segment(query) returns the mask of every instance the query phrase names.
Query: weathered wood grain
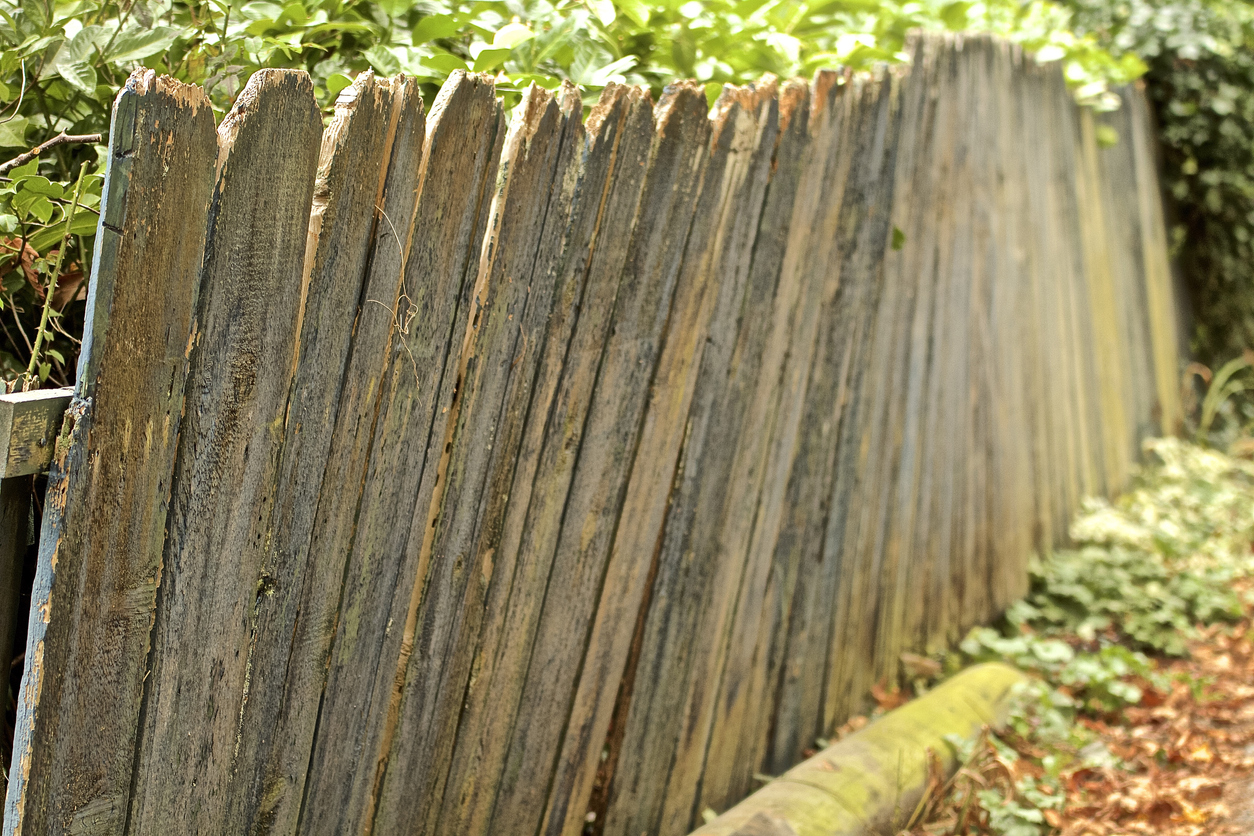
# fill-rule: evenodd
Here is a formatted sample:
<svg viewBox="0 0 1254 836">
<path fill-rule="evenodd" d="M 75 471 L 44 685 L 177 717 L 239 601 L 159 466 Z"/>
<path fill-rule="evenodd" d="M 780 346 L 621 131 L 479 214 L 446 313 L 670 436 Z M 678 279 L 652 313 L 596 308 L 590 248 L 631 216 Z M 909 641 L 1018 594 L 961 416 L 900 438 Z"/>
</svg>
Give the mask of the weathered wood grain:
<svg viewBox="0 0 1254 836">
<path fill-rule="evenodd" d="M 733 500 L 744 503 L 732 524 L 740 526 L 753 519 L 746 546 L 749 573 L 767 572 L 753 671 L 747 689 L 745 715 L 750 720 L 739 730 L 744 762 L 753 771 L 759 769 L 773 730 L 772 715 L 783 642 L 796 576 L 796 563 L 788 564 L 806 545 L 817 544 L 820 528 L 809 506 L 799 500 L 801 485 L 808 484 L 805 465 L 818 459 L 802 451 L 809 443 L 831 448 L 832 425 L 823 419 L 835 405 L 806 397 L 821 324 L 829 321 L 842 283 L 835 248 L 853 157 L 850 151 L 853 122 L 847 85 L 839 85 L 837 75 L 825 71 L 814 78 L 810 113 L 812 132 L 793 214 L 799 218 L 790 228 L 777 294 L 774 323 L 763 361 L 764 379 L 754 408 L 763 400 L 776 407 L 759 487 Z M 727 694 L 733 699 L 734 672 L 729 672 Z M 806 524 L 814 526 L 814 538 L 805 535 Z M 818 419 L 803 413 L 818 407 Z M 715 793 L 719 786 L 715 780 L 708 790 Z"/>
<path fill-rule="evenodd" d="M 0 394 L 0 458 L 3 462 L 0 472 L 0 478 L 12 478 L 45 472 L 52 461 L 56 439 L 60 431 L 63 416 L 73 395 L 72 388 L 55 388 Z"/>
<path fill-rule="evenodd" d="M 917 294 L 910 326 L 909 373 L 903 437 L 902 469 L 891 531 L 892 548 L 905 552 L 895 557 L 905 564 L 898 576 L 893 627 L 905 647 L 916 650 L 930 647 L 927 619 L 933 570 L 932 482 L 936 475 L 934 450 L 943 443 L 937 436 L 937 410 L 933 393 L 944 382 L 938 371 L 937 301 L 939 216 L 945 212 L 948 167 L 938 152 L 946 143 L 937 130 L 944 104 L 937 86 L 937 42 L 921 37 L 913 45 L 912 71 L 903 82 L 907 118 L 913 120 L 914 147 L 899 151 L 895 204 L 902 213 L 893 219 L 894 227 L 904 234 L 896 259 L 890 248 L 888 268 L 916 278 Z M 840 713 L 831 698 L 835 689 L 829 680 L 828 723 Z M 900 651 L 887 650 L 891 659 L 897 659 Z"/>
<path fill-rule="evenodd" d="M 536 373 L 564 273 L 560 268 L 570 229 L 570 213 L 579 179 L 582 139 L 582 104 L 573 85 L 562 88 L 559 100 L 535 85 L 528 90 L 503 148 L 501 168 L 506 175 L 493 207 L 476 296 L 481 306 L 474 314 L 464 350 L 460 412 L 446 434 L 447 459 L 439 466 L 446 477 L 435 493 L 425 519 L 417 516 L 410 546 L 422 532 L 419 574 L 406 622 L 405 646 L 396 675 L 403 692 L 389 731 L 391 748 L 374 827 L 380 832 L 445 832 L 439 816 L 459 719 L 467 700 L 468 681 L 489 587 L 493 584 L 507 497 L 513 479 Z"/>
<path fill-rule="evenodd" d="M 752 263 L 742 306 L 739 341 L 732 359 L 730 381 L 739 391 L 733 420 L 739 423 L 733 441 L 733 460 L 720 513 L 723 517 L 719 546 L 726 561 L 744 561 L 735 595 L 725 661 L 715 684 L 714 703 L 710 714 L 697 809 L 723 808 L 729 798 L 741 798 L 749 791 L 757 765 L 755 755 L 742 752 L 742 732 L 765 724 L 764 718 L 747 714 L 748 703 L 758 694 L 753 677 L 770 563 L 748 549 L 780 401 L 779 386 L 789 332 L 787 324 L 796 304 L 796 271 L 790 271 L 788 285 L 780 286 L 790 241 L 804 245 L 795 234 L 794 225 L 805 227 L 812 217 L 797 210 L 811 142 L 809 88 L 799 81 L 785 84 L 779 94 L 779 125 L 761 219 L 753 247 Z M 805 244 L 814 235 L 808 229 Z"/>
<path fill-rule="evenodd" d="M 114 106 L 104 193 L 75 398 L 58 439 L 45 508 L 22 687 L 4 827 L 6 834 L 56 834 L 124 831 L 149 638 L 161 568 L 162 544 L 216 156 L 213 116 L 204 92 L 142 69 L 133 74 Z"/>
<path fill-rule="evenodd" d="M 310 77 L 302 71 L 262 70 L 254 74 L 218 130 L 218 177 L 210 213 L 192 351 L 172 487 L 132 794 L 129 834 L 162 833 L 176 820 L 196 833 L 223 832 L 223 801 L 234 770 L 240 718 L 251 684 L 247 653 L 266 546 L 297 330 L 306 235 L 322 127 Z"/>
<path fill-rule="evenodd" d="M 250 692 L 240 717 L 240 742 L 230 812 L 234 832 L 293 833 L 299 814 L 344 568 L 385 370 L 393 341 L 403 339 L 408 310 L 397 300 L 412 223 L 424 137 L 423 110 L 414 80 L 381 80 L 365 72 L 339 97 L 336 112 L 322 138 L 317 186 L 306 248 L 303 321 L 294 369 L 266 561 L 258 574 L 255 624 L 249 650 Z"/>
<path fill-rule="evenodd" d="M 876 352 L 884 290 L 882 264 L 888 240 L 898 91 L 892 78 L 857 79 L 845 94 L 851 111 L 850 138 L 844 152 L 853 155 L 834 255 L 838 262 L 839 289 L 820 332 L 806 398 L 816 404 L 808 409 L 802 435 L 819 442 L 804 453 L 807 482 L 800 485 L 799 507 L 812 509 L 813 542 L 804 544 L 787 623 L 781 624 L 784 641 L 772 721 L 771 765 L 794 761 L 822 730 L 826 658 L 813 655 L 816 646 L 828 647 L 826 637 L 843 612 L 836 581 L 856 584 L 866 574 L 870 557 L 851 549 L 874 497 L 861 456 L 878 466 L 876 441 L 867 437 L 875 404 L 871 397 L 885 387 L 868 387 L 868 379 L 883 380 L 871 371 L 883 352 Z M 848 655 L 859 654 L 859 631 L 868 615 L 850 615 L 847 628 L 832 641 Z M 864 594 L 855 601 L 861 608 L 874 604 Z M 872 206 L 874 213 L 854 208 Z"/>
<path fill-rule="evenodd" d="M 1123 94 L 1124 105 L 1129 113 L 1126 141 L 1132 146 L 1137 188 L 1139 221 L 1141 233 L 1141 261 L 1146 289 L 1147 316 L 1151 338 L 1158 426 L 1163 434 L 1179 432 L 1182 420 L 1178 367 L 1178 357 L 1184 355 L 1180 335 L 1184 329 L 1174 303 L 1172 272 L 1166 244 L 1166 227 L 1162 202 L 1155 198 L 1158 194 L 1157 166 L 1152 133 L 1152 123 L 1145 88 L 1139 85 Z"/>
<path fill-rule="evenodd" d="M 848 116 L 834 73 L 820 73 L 814 80 L 804 154 L 794 164 L 797 178 L 790 225 L 781 229 L 780 275 L 752 410 L 741 432 L 736 468 L 746 473 L 732 483 L 726 511 L 726 532 L 721 535 L 731 556 L 744 549 L 745 569 L 737 595 L 734 625 L 702 782 L 700 808 L 721 808 L 750 789 L 766 743 L 774 675 L 769 672 L 781 578 L 771 560 L 783 517 L 795 509 L 784 486 L 793 463 L 820 320 L 830 313 L 830 301 L 839 286 L 839 273 L 830 267 L 850 159 L 843 145 Z M 807 125 L 795 125 L 795 112 L 781 140 L 764 217 L 770 217 L 772 201 L 788 198 L 788 187 L 783 189 L 786 153 Z M 758 243 L 754 262 L 772 251 Z M 785 534 L 801 535 L 789 525 Z"/>
<path fill-rule="evenodd" d="M 417 550 L 406 549 L 418 508 L 429 508 L 447 423 L 459 404 L 461 349 L 475 300 L 475 278 L 503 136 L 500 111 L 491 81 L 486 77 L 455 73 L 445 83 L 428 116 L 418 199 L 400 299 L 408 302 L 409 333 L 392 344 L 352 538 L 339 579 L 327 574 L 327 583 L 340 582 L 344 587 L 316 628 L 316 636 L 333 636 L 300 820 L 299 833 L 352 832 L 371 817 L 385 725 L 396 676 L 405 619 L 418 574 Z M 310 551 L 324 547 L 316 539 Z"/>
<path fill-rule="evenodd" d="M 726 363 L 734 342 L 735 320 L 743 297 L 750 245 L 744 240 L 756 226 L 778 115 L 770 105 L 764 153 L 756 153 L 761 135 L 752 91 L 725 88 L 711 116 L 713 129 L 701 192 L 689 236 L 679 283 L 651 391 L 642 436 L 611 558 L 611 576 L 623 573 L 612 564 L 652 558 L 649 586 L 640 592 L 642 640 L 632 662 L 633 686 L 611 784 L 605 819 L 609 831 L 657 830 L 662 825 L 668 775 L 693 655 L 689 654 L 704 589 L 701 583 L 685 584 L 684 522 L 670 528 L 667 521 L 686 475 L 684 451 L 704 430 L 711 415 L 692 415 L 706 351 L 716 355 L 704 390 L 711 395 L 718 390 L 717 375 L 726 375 Z M 607 581 L 600 597 L 621 601 L 622 591 Z M 710 327 L 717 312 L 725 322 L 720 334 Z M 708 411 L 709 402 L 696 407 Z"/>
<path fill-rule="evenodd" d="M 1149 331 L 1149 302 L 1146 278 L 1154 268 L 1143 263 L 1140 193 L 1137 181 L 1131 105 L 1125 98 L 1119 111 L 1098 115 L 1096 122 L 1115 133 L 1116 141 L 1095 150 L 1096 186 L 1099 191 L 1111 250 L 1108 260 L 1114 281 L 1113 294 L 1117 307 L 1117 339 L 1125 365 L 1120 371 L 1125 389 L 1124 426 L 1118 429 L 1131 445 L 1125 452 L 1131 461 L 1137 460 L 1142 437 L 1157 430 L 1154 420 L 1154 357 Z M 1093 141 L 1099 128 L 1095 126 Z"/>
<path fill-rule="evenodd" d="M 688 634 L 688 652 L 661 670 L 658 684 L 672 684 L 679 709 L 665 720 L 678 731 L 668 779 L 661 789 L 661 831 L 676 832 L 689 829 L 704 763 L 710 720 L 726 647 L 727 632 L 744 563 L 731 557 L 728 545 L 740 539 L 741 529 L 724 516 L 724 504 L 738 474 L 734 472 L 736 449 L 756 372 L 766 320 L 746 310 L 752 262 L 779 130 L 779 115 L 775 80 L 767 78 L 756 88 L 725 88 L 712 114 L 716 130 L 732 134 L 719 188 L 721 204 L 710 239 L 708 319 L 704 327 L 703 348 L 692 360 L 691 394 L 686 416 L 679 419 L 684 438 L 666 518 L 653 600 L 679 600 L 682 595 L 697 604 L 686 614 L 681 604 L 675 611 L 693 617 L 691 630 L 676 632 L 676 637 Z M 683 588 L 662 590 L 663 567 L 678 557 L 692 567 Z M 646 660 L 651 648 L 644 645 L 640 659 Z M 630 738 L 624 738 L 624 752 L 634 745 Z M 662 732 L 661 723 L 653 723 L 650 732 Z M 635 696 L 647 695 L 648 689 L 637 689 Z"/>
<path fill-rule="evenodd" d="M 902 324 L 901 390 L 896 404 L 899 411 L 894 430 L 901 448 L 894 495 L 890 499 L 885 565 L 889 604 L 881 610 L 877 651 L 889 676 L 898 677 L 901 652 L 924 647 L 918 640 L 917 620 L 919 602 L 914 592 L 920 585 L 915 539 L 925 453 L 921 439 L 928 412 L 925 396 L 931 347 L 930 329 L 935 288 L 934 261 L 928 257 L 933 241 L 930 228 L 919 228 L 924 210 L 908 208 L 932 205 L 944 199 L 925 191 L 931 186 L 923 169 L 931 163 L 925 151 L 933 112 L 929 73 L 923 67 L 902 79 L 902 121 L 897 159 L 897 183 L 894 188 L 894 205 L 907 207 L 910 214 L 892 220 L 892 229 L 902 231 L 903 240 L 888 244 L 885 272 L 900 271 L 911 288 L 911 305 Z"/>
<path fill-rule="evenodd" d="M 578 455 L 565 497 L 555 492 L 535 509 L 544 515 L 560 509 L 561 517 L 543 519 L 540 538 L 524 541 L 523 548 L 552 554 L 545 593 L 492 820 L 491 832 L 523 832 L 537 829 L 545 817 L 552 776 L 559 767 L 565 727 L 583 728 L 582 718 L 571 718 L 571 702 L 581 674 L 597 663 L 586 649 L 616 525 L 623 507 L 624 488 L 637 451 L 645 405 L 683 262 L 684 247 L 699 192 L 709 130 L 704 96 L 694 84 L 670 87 L 657 107 L 652 147 L 643 163 L 645 179 L 609 328 L 599 359 L 595 385 L 578 440 Z M 561 832 L 569 811 L 585 802 L 559 795 L 560 814 L 547 813 L 546 830 Z M 589 745 L 597 753 L 579 765 L 596 769 L 601 740 Z M 616 687 L 618 671 L 601 674 Z M 604 730 L 588 731 L 587 742 Z"/>
<path fill-rule="evenodd" d="M 486 604 L 485 620 L 458 730 L 457 748 L 447 783 L 438 830 L 466 834 L 486 832 L 509 745 L 535 628 L 548 579 L 552 548 L 535 548 L 542 527 L 556 530 L 575 462 L 578 439 L 589 402 L 638 203 L 651 136 L 651 109 L 646 90 L 612 85 L 606 88 L 588 121 L 584 148 L 570 235 L 551 321 L 547 330 L 512 486 L 507 490 L 508 504 L 494 558 L 494 579 Z"/>
</svg>

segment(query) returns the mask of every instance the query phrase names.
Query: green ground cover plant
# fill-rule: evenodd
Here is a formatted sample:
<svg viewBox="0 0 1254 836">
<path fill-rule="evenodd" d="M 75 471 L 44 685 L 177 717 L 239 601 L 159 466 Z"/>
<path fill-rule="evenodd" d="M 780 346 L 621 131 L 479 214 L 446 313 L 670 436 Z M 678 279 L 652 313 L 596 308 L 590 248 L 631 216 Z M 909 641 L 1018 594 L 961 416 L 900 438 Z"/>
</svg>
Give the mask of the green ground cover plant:
<svg viewBox="0 0 1254 836">
<path fill-rule="evenodd" d="M 922 804 L 911 834 L 987 833 L 1008 836 L 1043 836 L 1064 826 L 1065 804 L 1089 793 L 1088 780 L 1111 796 L 1121 784 L 1141 780 L 1144 764 L 1115 745 L 1101 731 L 1149 715 L 1154 707 L 1185 701 L 1202 722 L 1212 683 L 1187 664 L 1191 649 L 1202 634 L 1222 636 L 1250 614 L 1249 580 L 1254 574 L 1254 464 L 1170 437 L 1145 443 L 1150 462 L 1127 493 L 1115 501 L 1089 500 L 1071 526 L 1075 548 L 1052 552 L 1033 562 L 1029 595 L 1011 607 L 999 625 L 973 629 L 945 664 L 951 670 L 979 661 L 1005 661 L 1033 674 L 1034 680 L 1020 693 L 1006 730 L 998 734 L 987 732 L 976 742 L 952 740 L 965 766 L 953 780 L 935 776 L 927 804 Z M 1193 757 L 1186 737 L 1176 751 L 1166 745 L 1147 756 L 1169 773 L 1173 761 Z M 1070 815 L 1098 815 L 1083 806 Z M 1172 819 L 1168 813 L 1160 832 L 1168 832 Z M 1186 799 L 1182 806 L 1199 815 Z"/>
</svg>

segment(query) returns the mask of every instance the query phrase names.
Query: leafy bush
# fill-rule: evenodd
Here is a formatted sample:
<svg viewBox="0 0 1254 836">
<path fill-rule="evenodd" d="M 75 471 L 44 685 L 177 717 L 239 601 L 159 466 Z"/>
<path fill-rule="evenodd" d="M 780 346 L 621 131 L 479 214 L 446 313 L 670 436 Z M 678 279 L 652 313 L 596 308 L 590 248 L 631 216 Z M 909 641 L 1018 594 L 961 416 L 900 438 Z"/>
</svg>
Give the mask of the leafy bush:
<svg viewBox="0 0 1254 836">
<path fill-rule="evenodd" d="M 1194 700 L 1205 698 L 1205 683 L 1171 678 L 1149 654 L 1183 656 L 1196 625 L 1235 621 L 1245 615 L 1245 604 L 1234 590 L 1234 581 L 1254 575 L 1254 465 L 1175 439 L 1148 441 L 1151 463 L 1132 490 L 1116 502 L 1088 501 L 1071 528 L 1078 548 L 1049 554 L 1033 563 L 1029 596 L 1012 606 L 1000 628 L 974 628 L 960 646 L 965 661 L 1005 661 L 1037 675 L 1018 690 L 1004 730 L 984 733 L 977 741 L 950 740 L 963 767 L 949 783 L 933 782 L 923 804 L 937 823 L 909 833 L 992 833 L 1007 836 L 1044 836 L 1061 826 L 1068 782 L 1081 772 L 1099 773 L 1121 763 L 1094 732 L 1143 702 L 1157 707 L 1192 690 Z M 1187 741 L 1173 726 L 1164 725 L 1161 734 Z M 1168 757 L 1157 746 L 1139 757 Z M 1123 764 L 1129 774 L 1144 765 Z"/>
<path fill-rule="evenodd" d="M 1173 234 L 1187 282 L 1197 323 L 1192 343 L 1196 356 L 1212 365 L 1254 346 L 1254 145 L 1249 138 L 1254 135 L 1254 4 L 1222 0 L 1066 0 L 1077 11 L 1073 24 L 1117 53 L 1135 53 L 1148 63 L 1147 86 L 1159 123 L 1164 169 L 1164 184 L 1174 202 L 1177 219 Z"/>
<path fill-rule="evenodd" d="M 1023 641 L 1026 634 L 1039 644 L 1045 637 L 1073 636 L 1086 643 L 1123 641 L 1134 648 L 1170 655 L 1182 655 L 1195 624 L 1234 620 L 1243 613 L 1243 603 L 1233 588 L 1233 581 L 1254 571 L 1250 545 L 1254 538 L 1254 466 L 1175 439 L 1155 439 L 1145 445 L 1157 461 L 1134 488 L 1114 503 L 1089 499 L 1072 526 L 1072 536 L 1081 546 L 1075 550 L 1057 551 L 1031 563 L 1031 592 L 1006 613 L 1012 634 L 1001 642 Z M 1003 649 L 984 638 L 976 642 L 987 649 Z"/>
<path fill-rule="evenodd" d="M 714 0 L 705 3 L 665 0 L 524 0 L 473 2 L 390 0 L 118 0 L 21 0 L 0 9 L 0 160 L 64 132 L 80 138 L 107 133 L 110 104 L 129 72 L 141 65 L 205 87 L 217 109 L 225 110 L 251 74 L 261 67 L 301 67 L 309 72 L 325 108 L 360 70 L 414 75 L 429 98 L 451 72 L 460 69 L 494 73 L 506 107 L 513 106 L 529 83 L 553 89 L 565 78 L 578 83 L 589 101 L 610 81 L 644 84 L 656 91 L 674 78 L 691 77 L 704 83 L 712 99 L 723 83 L 750 83 L 764 74 L 805 75 L 823 66 L 866 67 L 875 62 L 903 60 L 906 35 L 913 28 L 989 30 L 1013 39 L 1050 60 L 1062 60 L 1080 98 L 1101 105 L 1109 101 L 1108 84 L 1125 82 L 1143 70 L 1135 56 L 1113 57 L 1091 37 L 1075 37 L 1068 29 L 1069 11 L 1047 0 Z M 100 143 L 64 143 L 39 156 L 35 167 L 0 172 L 0 375 L 10 380 L 32 367 L 41 380 L 69 381 L 81 327 L 84 274 L 88 276 L 99 179 L 85 177 L 81 215 L 70 220 L 71 193 L 80 171 L 100 172 Z M 30 363 L 45 308 L 49 309 L 46 356 Z"/>
</svg>

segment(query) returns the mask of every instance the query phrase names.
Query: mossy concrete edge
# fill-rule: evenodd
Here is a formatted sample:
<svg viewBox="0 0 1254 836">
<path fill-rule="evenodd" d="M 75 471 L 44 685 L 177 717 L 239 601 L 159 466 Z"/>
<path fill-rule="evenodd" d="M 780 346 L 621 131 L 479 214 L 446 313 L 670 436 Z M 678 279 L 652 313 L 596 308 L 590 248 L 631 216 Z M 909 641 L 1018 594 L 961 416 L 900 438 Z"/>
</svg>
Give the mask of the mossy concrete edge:
<svg viewBox="0 0 1254 836">
<path fill-rule="evenodd" d="M 974 738 L 984 726 L 999 727 L 1008 717 L 1013 686 L 1027 679 L 1023 673 L 1002 663 L 987 663 L 970 667 L 922 696 L 898 708 L 785 773 L 692 834 L 698 836 L 864 836 L 899 825 L 913 813 L 928 779 L 926 750 L 934 750 L 948 774 L 957 768 L 956 753 L 946 737 Z"/>
</svg>

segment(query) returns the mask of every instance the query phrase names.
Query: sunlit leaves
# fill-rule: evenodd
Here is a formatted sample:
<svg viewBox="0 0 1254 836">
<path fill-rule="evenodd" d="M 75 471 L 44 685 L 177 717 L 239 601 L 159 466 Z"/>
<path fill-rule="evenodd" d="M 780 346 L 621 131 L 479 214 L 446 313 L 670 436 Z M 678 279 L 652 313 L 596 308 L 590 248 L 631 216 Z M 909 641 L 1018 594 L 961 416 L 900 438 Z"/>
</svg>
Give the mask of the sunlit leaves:
<svg viewBox="0 0 1254 836">
<path fill-rule="evenodd" d="M 1101 92 L 1136 69 L 1067 32 L 1068 12 L 1046 0 L 564 0 L 483 0 L 473 3 L 430 0 L 137 0 L 124 4 L 103 4 L 89 0 L 21 0 L 0 6 L 0 147 L 8 157 L 62 131 L 71 134 L 107 133 L 112 100 L 130 73 L 142 66 L 204 87 L 218 113 L 226 112 L 253 72 L 267 66 L 308 70 L 320 105 L 328 109 L 359 71 L 412 76 L 429 102 L 451 72 L 464 71 L 491 73 L 506 111 L 518 103 L 529 84 L 555 90 L 565 78 L 577 84 L 586 105 L 594 102 L 603 87 L 614 82 L 645 85 L 657 93 L 675 78 L 694 77 L 713 102 L 725 84 L 752 84 L 768 73 L 785 78 L 839 66 L 861 69 L 909 58 L 903 52 L 910 29 L 976 29 L 1005 35 L 1031 48 L 1054 48 L 1078 87 L 1088 84 Z M 61 147 L 41 158 L 29 175 L 0 185 L 0 243 L 17 235 L 42 256 L 60 240 L 55 225 L 64 221 L 65 189 L 83 164 L 97 165 L 99 148 Z M 85 270 L 96 220 L 90 185 L 71 232 Z M 11 302 L 0 292 L 0 310 L 15 316 L 23 307 L 19 289 Z M 15 268 L 12 256 L 0 266 L 0 288 Z M 1226 99 L 1215 98 L 1210 110 L 1223 109 Z"/>
</svg>

